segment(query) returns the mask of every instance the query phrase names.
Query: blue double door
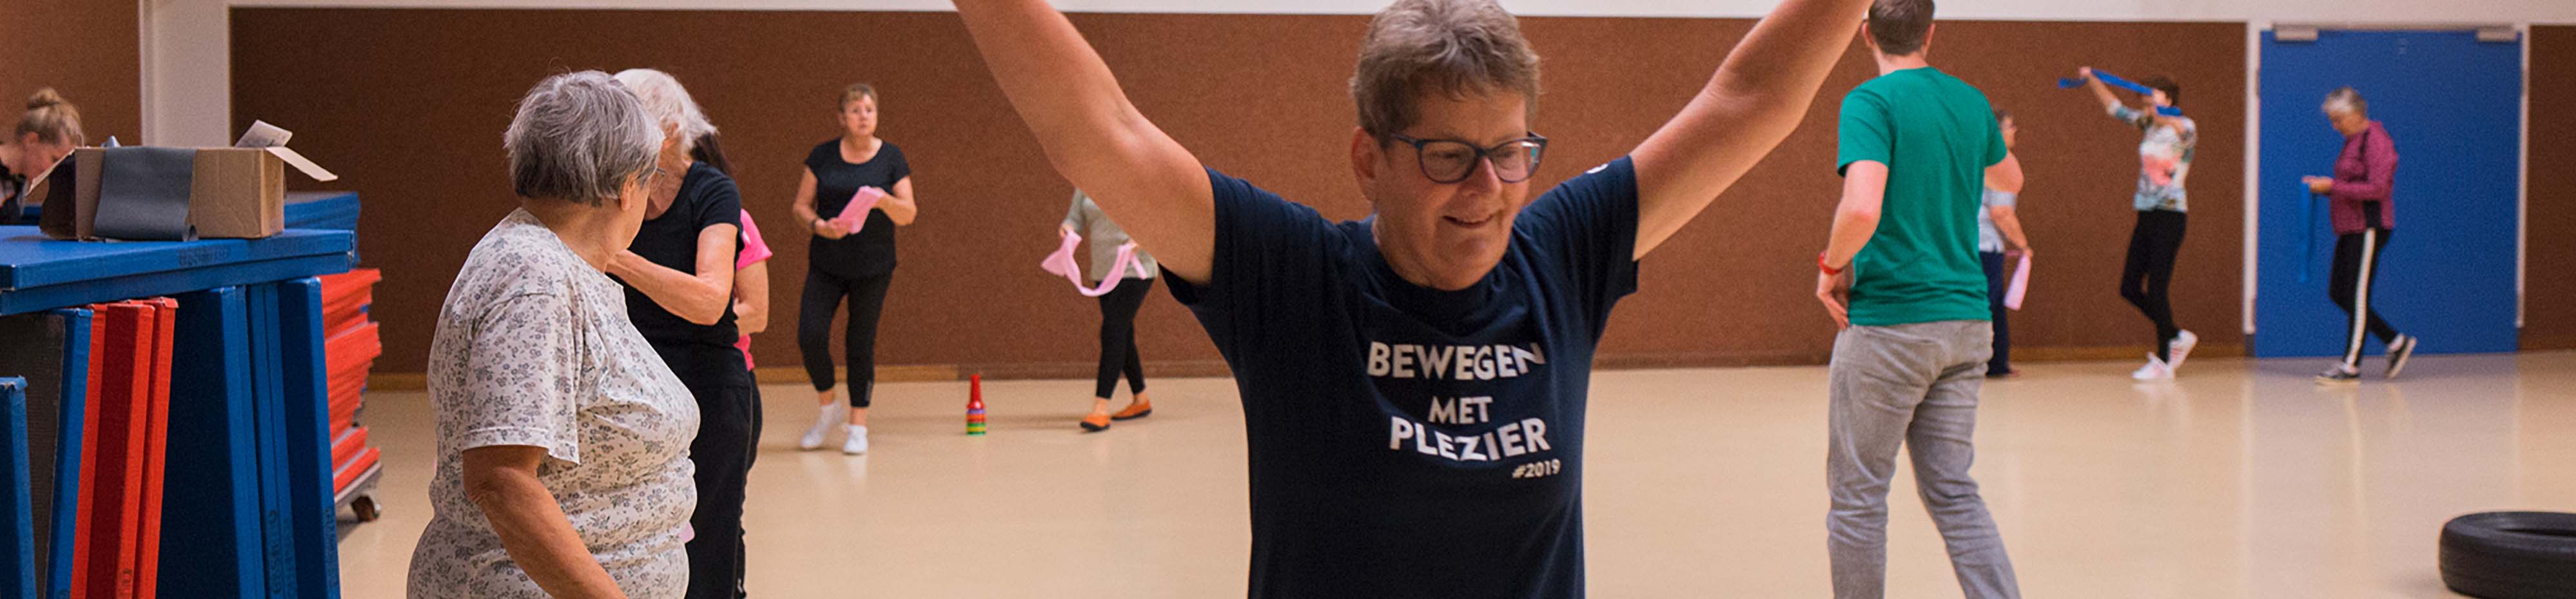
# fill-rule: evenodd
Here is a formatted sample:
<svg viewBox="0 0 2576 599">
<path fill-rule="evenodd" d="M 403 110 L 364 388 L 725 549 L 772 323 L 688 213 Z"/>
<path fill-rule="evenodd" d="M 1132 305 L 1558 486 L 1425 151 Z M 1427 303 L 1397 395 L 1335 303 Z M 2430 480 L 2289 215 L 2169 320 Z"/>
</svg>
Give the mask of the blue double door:
<svg viewBox="0 0 2576 599">
<path fill-rule="evenodd" d="M 2481 42 L 2469 31 L 2321 31 L 2314 41 L 2280 41 L 2272 31 L 2263 33 L 2260 76 L 2261 133 L 2254 355 L 2265 357 L 2338 356 L 2344 352 L 2351 320 L 2328 296 L 2336 237 L 2327 216 L 2327 200 L 2310 197 L 2301 176 L 2328 175 L 2345 142 L 2319 111 L 2324 97 L 2337 87 L 2352 86 L 2367 99 L 2371 118 L 2384 122 L 2402 158 L 2394 181 L 2395 230 L 2382 256 L 2371 305 L 2403 332 L 2423 338 L 2421 351 L 2429 353 L 2513 352 L 2517 346 L 2522 106 L 2522 42 Z M 2371 339 L 2367 351 L 2383 352 L 2380 341 Z"/>
</svg>

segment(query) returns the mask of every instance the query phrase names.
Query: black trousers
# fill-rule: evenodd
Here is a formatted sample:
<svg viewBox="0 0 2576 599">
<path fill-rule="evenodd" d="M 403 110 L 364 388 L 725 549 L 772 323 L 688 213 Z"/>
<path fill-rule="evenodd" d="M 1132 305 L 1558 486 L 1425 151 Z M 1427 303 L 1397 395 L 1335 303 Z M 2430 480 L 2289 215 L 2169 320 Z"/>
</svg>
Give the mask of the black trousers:
<svg viewBox="0 0 2576 599">
<path fill-rule="evenodd" d="M 761 408 L 757 390 L 738 350 L 728 345 L 689 343 L 656 345 L 656 351 L 697 400 L 701 418 L 698 434 L 691 444 L 690 458 L 695 467 L 694 480 L 699 499 L 691 520 L 694 537 L 684 545 L 690 565 L 689 599 L 733 599 L 744 569 L 744 534 L 742 524 L 748 473 L 756 454 Z"/>
<path fill-rule="evenodd" d="M 1145 392 L 1145 380 L 1134 338 L 1134 318 L 1153 286 L 1153 279 L 1126 278 L 1108 294 L 1099 297 L 1103 317 L 1100 335 L 1100 353 L 1095 397 L 1104 399 L 1112 397 L 1121 373 L 1129 380 L 1130 395 Z"/>
<path fill-rule="evenodd" d="M 849 279 L 810 269 L 802 294 L 798 328 L 798 340 L 804 365 L 816 391 L 831 391 L 836 383 L 830 351 L 830 326 L 844 298 L 848 298 L 849 312 L 844 341 L 849 383 L 849 405 L 858 408 L 869 408 L 874 374 L 873 352 L 879 322 L 891 280 L 891 273 L 858 279 Z"/>
<path fill-rule="evenodd" d="M 1984 272 L 1988 281 L 1991 317 L 1993 333 L 1992 354 L 1987 371 L 1990 376 L 1999 376 L 2011 372 L 2010 361 L 2010 345 L 2007 321 L 2007 310 L 2004 299 L 2009 287 L 2011 274 L 2006 270 L 2007 259 L 2004 253 L 1990 252 L 1981 252 Z"/>
<path fill-rule="evenodd" d="M 2361 232 L 2338 236 L 2329 293 L 2333 302 L 2351 316 L 2344 364 L 2357 367 L 2364 344 L 2365 334 L 2374 335 L 2384 342 L 2394 342 L 2399 332 L 2374 310 L 2372 302 L 2380 255 L 2393 231 L 2365 227 Z"/>
<path fill-rule="evenodd" d="M 2138 211 L 2120 281 L 2119 294 L 2152 322 L 2156 330 L 2155 356 L 2170 361 L 2169 347 L 2180 331 L 2173 318 L 2170 300 L 2170 286 L 2178 252 L 2185 236 L 2187 219 L 2185 213 L 2161 210 Z"/>
</svg>

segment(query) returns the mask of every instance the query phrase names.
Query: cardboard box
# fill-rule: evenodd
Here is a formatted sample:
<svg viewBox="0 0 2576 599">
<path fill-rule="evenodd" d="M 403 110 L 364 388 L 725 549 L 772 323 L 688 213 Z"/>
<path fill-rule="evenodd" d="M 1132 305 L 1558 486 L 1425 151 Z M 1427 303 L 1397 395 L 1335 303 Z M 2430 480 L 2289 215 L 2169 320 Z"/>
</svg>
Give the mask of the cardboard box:
<svg viewBox="0 0 2576 599">
<path fill-rule="evenodd" d="M 318 181 L 334 181 L 338 177 L 283 146 L 243 148 L 201 148 L 194 151 L 189 190 L 187 222 L 198 238 L 256 238 L 276 235 L 284 230 L 284 166 L 292 165 L 303 174 Z M 78 148 L 73 156 L 33 182 L 27 196 L 45 202 L 40 228 L 50 237 L 58 239 L 98 239 L 95 229 L 105 156 L 104 148 Z"/>
</svg>

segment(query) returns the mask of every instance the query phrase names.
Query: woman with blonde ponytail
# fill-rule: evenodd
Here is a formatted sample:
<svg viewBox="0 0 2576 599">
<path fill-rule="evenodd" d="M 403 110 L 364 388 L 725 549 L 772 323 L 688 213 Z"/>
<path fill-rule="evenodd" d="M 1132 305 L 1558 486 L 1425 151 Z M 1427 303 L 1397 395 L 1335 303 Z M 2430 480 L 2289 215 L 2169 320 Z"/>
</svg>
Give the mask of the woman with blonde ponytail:
<svg viewBox="0 0 2576 599">
<path fill-rule="evenodd" d="M 20 197 L 27 186 L 27 178 L 42 173 L 71 153 L 72 149 L 84 143 L 76 108 L 52 88 L 43 88 L 36 91 L 25 103 L 25 110 L 16 123 L 12 133 L 4 140 L 0 140 L 0 224 L 15 224 L 23 221 L 24 205 L 31 205 Z"/>
</svg>

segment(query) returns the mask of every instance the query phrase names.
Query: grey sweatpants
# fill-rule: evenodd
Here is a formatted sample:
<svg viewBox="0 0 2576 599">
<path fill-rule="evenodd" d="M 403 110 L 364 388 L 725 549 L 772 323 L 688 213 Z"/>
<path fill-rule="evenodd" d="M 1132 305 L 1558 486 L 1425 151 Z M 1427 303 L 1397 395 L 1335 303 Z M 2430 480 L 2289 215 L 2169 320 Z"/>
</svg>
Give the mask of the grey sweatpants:
<svg viewBox="0 0 2576 599">
<path fill-rule="evenodd" d="M 1992 330 L 1986 321 L 1944 321 L 1882 327 L 1854 326 L 1838 334 L 1829 371 L 1830 403 L 1827 473 L 1831 502 L 1828 526 L 1833 585 L 1837 599 L 1878 599 L 1884 595 L 1888 487 L 1900 446 L 1909 446 L 1920 496 L 1945 541 L 1957 576 L 1967 599 L 2018 599 L 2017 581 L 1998 532 L 1971 476 L 1975 409 L 1991 349 Z"/>
</svg>

